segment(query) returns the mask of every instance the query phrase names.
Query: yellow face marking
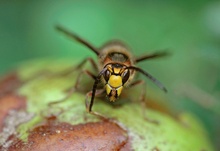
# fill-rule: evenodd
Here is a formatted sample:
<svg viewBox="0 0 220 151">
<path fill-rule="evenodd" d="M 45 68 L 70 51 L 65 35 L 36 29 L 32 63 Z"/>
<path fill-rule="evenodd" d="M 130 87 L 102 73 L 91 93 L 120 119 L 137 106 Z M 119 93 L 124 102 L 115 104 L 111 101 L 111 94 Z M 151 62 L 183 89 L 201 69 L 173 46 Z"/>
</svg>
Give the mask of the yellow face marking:
<svg viewBox="0 0 220 151">
<path fill-rule="evenodd" d="M 113 71 L 111 67 L 109 66 L 107 67 L 110 72 L 112 73 Z"/>
<path fill-rule="evenodd" d="M 115 74 L 119 74 L 121 69 L 122 68 L 114 68 L 114 72 Z"/>
<path fill-rule="evenodd" d="M 117 90 L 117 93 L 119 97 L 122 91 L 123 87 L 123 86 L 121 86 L 115 90 Z"/>
<path fill-rule="evenodd" d="M 106 91 L 107 95 L 109 95 L 111 91 L 112 88 L 108 85 L 110 84 L 106 84 Z"/>
<path fill-rule="evenodd" d="M 121 76 L 111 75 L 108 82 L 109 85 L 116 88 L 120 86 L 122 86 L 122 77 Z"/>
</svg>

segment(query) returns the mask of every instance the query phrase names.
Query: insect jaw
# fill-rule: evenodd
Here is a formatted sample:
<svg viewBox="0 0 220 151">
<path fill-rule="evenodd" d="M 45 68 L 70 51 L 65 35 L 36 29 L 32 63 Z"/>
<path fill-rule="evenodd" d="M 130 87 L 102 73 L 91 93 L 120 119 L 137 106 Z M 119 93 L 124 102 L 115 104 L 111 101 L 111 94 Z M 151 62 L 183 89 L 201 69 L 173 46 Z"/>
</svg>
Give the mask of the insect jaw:
<svg viewBox="0 0 220 151">
<path fill-rule="evenodd" d="M 123 85 L 122 85 L 118 87 L 113 87 L 107 83 L 106 86 L 106 92 L 108 97 L 111 102 L 114 102 L 120 95 L 122 91 L 123 87 Z"/>
</svg>

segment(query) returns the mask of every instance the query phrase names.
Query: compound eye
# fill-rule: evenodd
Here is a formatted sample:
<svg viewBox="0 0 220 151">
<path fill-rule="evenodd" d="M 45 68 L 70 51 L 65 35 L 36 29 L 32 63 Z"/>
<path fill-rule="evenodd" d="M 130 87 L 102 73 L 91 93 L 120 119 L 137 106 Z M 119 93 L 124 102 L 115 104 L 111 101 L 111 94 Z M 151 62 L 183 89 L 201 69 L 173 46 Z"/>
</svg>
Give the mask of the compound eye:
<svg viewBox="0 0 220 151">
<path fill-rule="evenodd" d="M 111 71 L 107 70 L 106 71 L 104 74 L 104 78 L 107 83 L 110 77 L 110 72 Z"/>
<path fill-rule="evenodd" d="M 122 79 L 123 85 L 126 81 L 127 83 L 128 78 L 129 80 L 130 74 L 129 70 L 125 70 L 122 74 L 121 77 L 122 75 Z"/>
</svg>

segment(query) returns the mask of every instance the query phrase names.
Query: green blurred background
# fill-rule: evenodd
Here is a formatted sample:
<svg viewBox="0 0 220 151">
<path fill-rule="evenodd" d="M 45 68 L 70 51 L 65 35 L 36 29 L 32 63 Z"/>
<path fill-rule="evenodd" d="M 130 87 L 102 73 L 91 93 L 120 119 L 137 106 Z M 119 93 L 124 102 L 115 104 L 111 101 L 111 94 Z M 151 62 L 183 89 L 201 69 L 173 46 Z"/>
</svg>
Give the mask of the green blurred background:
<svg viewBox="0 0 220 151">
<path fill-rule="evenodd" d="M 95 0 L 91 1 L 75 0 L 44 0 L 40 1 L 28 0 L 0 0 L 0 75 L 16 67 L 17 64 L 34 58 L 63 58 L 82 59 L 89 56 L 96 56 L 86 48 L 77 43 L 73 42 L 61 34 L 54 30 L 54 26 L 58 24 L 84 37 L 96 46 L 100 46 L 105 42 L 111 39 L 121 39 L 127 43 L 131 47 L 134 54 L 138 56 L 155 50 L 168 49 L 173 55 L 164 59 L 153 60 L 141 63 L 140 66 L 155 76 L 167 86 L 169 93 L 165 95 L 153 85 L 152 87 L 160 95 L 166 98 L 167 104 L 171 104 L 180 111 L 188 111 L 194 113 L 204 124 L 214 145 L 220 149 L 220 80 L 220 1 L 202 0 L 198 1 L 184 0 L 186 1 L 166 0 L 168 1 L 160 0 L 150 1 L 138 0 L 134 1 L 128 0 L 119 0 L 107 1 Z"/>
</svg>

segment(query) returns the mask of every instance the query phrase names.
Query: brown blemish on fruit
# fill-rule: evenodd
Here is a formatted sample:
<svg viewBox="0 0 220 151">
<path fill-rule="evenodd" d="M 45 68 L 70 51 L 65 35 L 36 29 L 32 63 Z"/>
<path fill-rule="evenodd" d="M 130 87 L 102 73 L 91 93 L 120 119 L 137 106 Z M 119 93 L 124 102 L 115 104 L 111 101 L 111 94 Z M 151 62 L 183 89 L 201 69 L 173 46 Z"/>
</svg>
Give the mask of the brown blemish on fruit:
<svg viewBox="0 0 220 151">
<path fill-rule="evenodd" d="M 114 123 L 109 121 L 101 121 L 103 122 L 89 123 L 76 125 L 72 125 L 67 123 L 61 123 L 53 122 L 50 124 L 45 124 L 37 127 L 33 129 L 30 133 L 28 138 L 28 142 L 18 142 L 17 144 L 10 147 L 9 150 L 16 150 L 14 149 L 26 151 L 30 150 L 35 151 L 42 150 L 40 151 L 49 150 L 82 150 L 86 151 L 93 150 L 105 151 L 120 150 L 124 150 L 128 151 L 131 150 L 130 146 L 128 143 L 128 138 L 127 134 L 121 127 Z"/>
<path fill-rule="evenodd" d="M 14 110 L 18 110 L 27 108 L 26 107 L 26 101 L 25 97 L 14 94 L 9 94 L 5 95 L 6 96 L 0 98 L 0 105 L 1 103 L 0 108 L 0 132 L 1 132 L 4 125 L 4 120 L 7 115 L 8 115 L 9 111 Z"/>
<path fill-rule="evenodd" d="M 6 96 L 5 95 L 13 92 L 22 85 L 22 83 L 18 76 L 15 72 L 13 72 L 0 79 L 0 97 Z"/>
</svg>

